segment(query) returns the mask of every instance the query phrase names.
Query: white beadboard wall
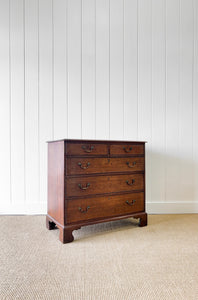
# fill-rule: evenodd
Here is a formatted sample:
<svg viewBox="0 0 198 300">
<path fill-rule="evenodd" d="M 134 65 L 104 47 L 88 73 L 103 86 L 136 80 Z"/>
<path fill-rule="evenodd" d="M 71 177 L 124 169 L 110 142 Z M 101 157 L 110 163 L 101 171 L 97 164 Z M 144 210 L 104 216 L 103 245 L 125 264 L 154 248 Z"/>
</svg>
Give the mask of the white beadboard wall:
<svg viewBox="0 0 198 300">
<path fill-rule="evenodd" d="M 125 140 L 148 140 L 146 165 L 147 169 L 147 213 L 198 213 L 198 0 L 0 0 L 0 136 L 1 140 L 0 155 L 0 214 L 46 214 L 47 200 L 47 140 L 66 138 L 112 139 Z"/>
</svg>

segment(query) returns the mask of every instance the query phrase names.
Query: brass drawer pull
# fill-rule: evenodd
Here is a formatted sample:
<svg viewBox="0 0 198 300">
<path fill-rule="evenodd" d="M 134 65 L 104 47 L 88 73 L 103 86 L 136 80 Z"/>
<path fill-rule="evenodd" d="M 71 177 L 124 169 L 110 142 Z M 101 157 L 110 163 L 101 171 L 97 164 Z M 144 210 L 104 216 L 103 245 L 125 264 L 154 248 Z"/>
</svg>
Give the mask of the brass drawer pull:
<svg viewBox="0 0 198 300">
<path fill-rule="evenodd" d="M 136 161 L 134 161 L 131 165 L 130 162 L 126 162 L 126 164 L 127 164 L 129 168 L 133 168 L 136 164 Z"/>
<path fill-rule="evenodd" d="M 126 183 L 131 186 L 135 183 L 135 179 L 132 179 L 131 182 L 131 184 L 127 179 Z"/>
<path fill-rule="evenodd" d="M 90 187 L 90 183 L 86 183 L 88 184 L 84 187 L 80 184 L 78 184 L 78 187 L 82 190 L 86 190 Z"/>
<path fill-rule="evenodd" d="M 132 151 L 132 147 L 129 147 L 128 149 L 125 147 L 123 147 L 123 150 L 127 153 L 131 152 Z"/>
<path fill-rule="evenodd" d="M 91 206 L 87 206 L 86 210 L 84 210 L 80 207 L 79 206 L 79 211 L 82 213 L 87 213 L 87 212 L 90 207 Z"/>
<path fill-rule="evenodd" d="M 82 163 L 78 162 L 78 167 L 79 165 L 81 169 L 88 169 L 89 165 L 90 167 L 90 162 L 88 162 L 86 166 L 83 166 Z"/>
<path fill-rule="evenodd" d="M 85 152 L 89 153 L 93 151 L 94 147 L 94 146 L 85 145 L 87 146 L 83 145 L 82 148 Z"/>
<path fill-rule="evenodd" d="M 130 203 L 127 199 L 126 203 L 131 206 L 136 202 L 136 200 L 132 200 Z"/>
</svg>

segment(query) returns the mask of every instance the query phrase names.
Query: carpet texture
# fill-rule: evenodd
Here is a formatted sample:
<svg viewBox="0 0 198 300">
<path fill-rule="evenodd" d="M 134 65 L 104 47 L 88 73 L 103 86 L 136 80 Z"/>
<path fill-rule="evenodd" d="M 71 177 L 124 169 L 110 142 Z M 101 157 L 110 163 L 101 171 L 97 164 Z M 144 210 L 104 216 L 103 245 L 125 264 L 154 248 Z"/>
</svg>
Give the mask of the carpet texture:
<svg viewBox="0 0 198 300">
<path fill-rule="evenodd" d="M 74 232 L 74 242 L 64 245 L 58 240 L 59 230 L 48 231 L 45 227 L 45 216 L 1 216 L 0 247 L 0 299 L 42 299 L 95 300 L 100 299 L 139 300 L 174 299 L 183 300 L 198 299 L 198 215 L 186 215 L 149 215 L 148 220 L 148 226 L 141 228 L 137 226 L 137 220 L 130 219 L 106 223 L 84 227 Z"/>
</svg>

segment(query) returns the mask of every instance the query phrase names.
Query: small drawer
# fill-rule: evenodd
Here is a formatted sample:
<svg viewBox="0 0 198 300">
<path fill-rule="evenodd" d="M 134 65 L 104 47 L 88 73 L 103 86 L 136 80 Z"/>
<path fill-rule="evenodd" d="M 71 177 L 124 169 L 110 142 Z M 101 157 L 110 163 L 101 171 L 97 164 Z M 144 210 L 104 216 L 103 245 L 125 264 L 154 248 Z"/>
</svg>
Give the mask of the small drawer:
<svg viewBox="0 0 198 300">
<path fill-rule="evenodd" d="M 81 197 L 89 195 L 100 194 L 113 193 L 125 191 L 135 191 L 144 189 L 144 174 L 131 174 L 127 175 L 94 176 L 90 176 L 72 177 L 66 179 L 66 197 Z"/>
<path fill-rule="evenodd" d="M 108 158 L 92 158 L 94 157 L 88 158 L 78 158 L 70 157 L 68 158 L 67 159 L 67 175 L 90 174 L 98 173 L 117 172 L 127 172 L 144 171 L 144 157 L 130 157 Z"/>
<path fill-rule="evenodd" d="M 142 144 L 139 145 L 135 144 L 115 144 L 110 146 L 110 155 L 128 155 L 144 154 L 144 145 Z"/>
<path fill-rule="evenodd" d="M 107 145 L 103 144 L 87 143 L 68 143 L 66 146 L 66 154 L 69 155 L 90 155 L 88 156 L 95 155 L 107 155 L 108 153 L 108 149 Z"/>
<path fill-rule="evenodd" d="M 95 219 L 100 218 L 123 215 L 132 213 L 144 211 L 144 193 L 143 192 L 139 193 L 135 193 L 122 195 L 110 196 L 98 197 L 94 198 L 82 199 L 68 200 L 66 203 L 67 210 L 66 221 L 68 223 L 74 223 L 80 221 Z"/>
</svg>

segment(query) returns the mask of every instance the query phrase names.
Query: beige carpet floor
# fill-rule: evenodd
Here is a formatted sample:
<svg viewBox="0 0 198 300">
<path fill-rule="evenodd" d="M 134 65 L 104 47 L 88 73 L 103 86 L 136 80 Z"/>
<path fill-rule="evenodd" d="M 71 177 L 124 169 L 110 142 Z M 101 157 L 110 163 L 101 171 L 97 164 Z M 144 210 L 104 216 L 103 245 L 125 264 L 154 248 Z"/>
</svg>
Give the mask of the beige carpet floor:
<svg viewBox="0 0 198 300">
<path fill-rule="evenodd" d="M 45 227 L 45 216 L 0 216 L 0 299 L 48 299 L 95 300 L 99 299 L 140 300 L 174 299 L 183 300 L 198 299 L 198 215 L 187 215 L 150 215 L 148 219 L 148 227 L 139 228 L 136 220 L 130 219 L 84 227 L 74 232 L 75 241 L 64 245 L 58 241 L 59 230 L 48 231 Z"/>
</svg>

